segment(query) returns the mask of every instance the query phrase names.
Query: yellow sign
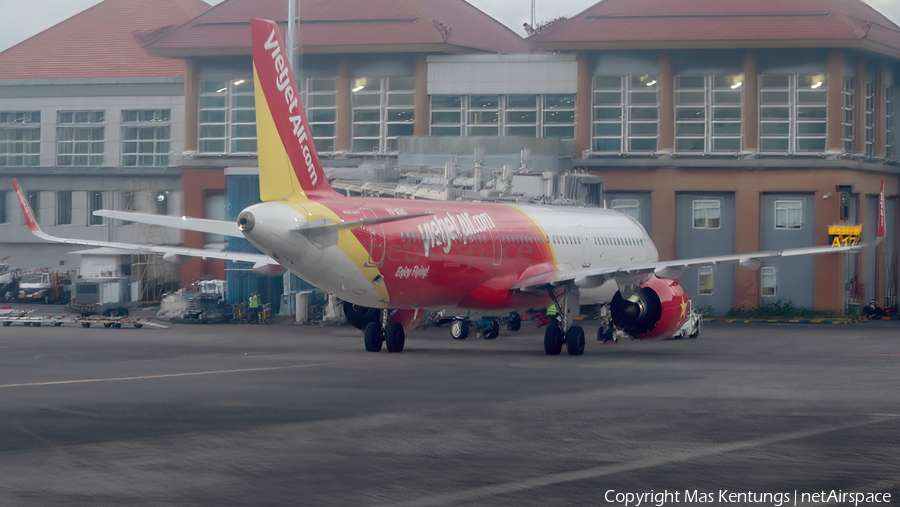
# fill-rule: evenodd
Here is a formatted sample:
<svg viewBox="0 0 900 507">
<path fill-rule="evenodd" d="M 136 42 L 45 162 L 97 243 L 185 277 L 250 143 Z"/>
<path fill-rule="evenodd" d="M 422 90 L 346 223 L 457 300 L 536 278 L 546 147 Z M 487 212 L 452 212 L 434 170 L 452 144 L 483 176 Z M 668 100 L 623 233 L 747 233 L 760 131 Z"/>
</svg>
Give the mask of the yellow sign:
<svg viewBox="0 0 900 507">
<path fill-rule="evenodd" d="M 856 245 L 859 241 L 861 234 L 862 226 L 829 226 L 828 233 L 831 238 L 831 246 L 835 247 L 840 246 L 849 246 Z"/>
</svg>

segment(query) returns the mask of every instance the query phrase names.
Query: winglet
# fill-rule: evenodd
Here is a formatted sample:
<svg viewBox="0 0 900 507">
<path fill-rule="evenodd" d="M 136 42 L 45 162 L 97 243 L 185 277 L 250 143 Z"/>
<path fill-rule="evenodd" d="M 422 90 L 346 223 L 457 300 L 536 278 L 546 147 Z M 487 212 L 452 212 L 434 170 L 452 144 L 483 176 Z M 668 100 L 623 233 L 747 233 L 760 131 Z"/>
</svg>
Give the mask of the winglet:
<svg viewBox="0 0 900 507">
<path fill-rule="evenodd" d="M 885 238 L 885 225 L 886 221 L 885 212 L 884 179 L 881 180 L 879 203 L 878 231 L 877 237 L 879 240 Z"/>
<path fill-rule="evenodd" d="M 33 233 L 41 231 L 34 214 L 29 205 L 23 191 L 22 190 L 16 179 L 11 179 L 21 208 L 29 229 Z"/>
</svg>

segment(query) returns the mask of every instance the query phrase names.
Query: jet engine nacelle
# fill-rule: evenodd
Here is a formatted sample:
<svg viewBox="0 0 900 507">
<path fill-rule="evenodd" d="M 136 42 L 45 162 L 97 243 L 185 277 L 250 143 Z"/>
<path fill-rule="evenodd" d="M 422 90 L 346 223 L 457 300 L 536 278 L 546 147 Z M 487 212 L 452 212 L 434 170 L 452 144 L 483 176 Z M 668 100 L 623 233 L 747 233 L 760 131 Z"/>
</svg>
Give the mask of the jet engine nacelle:
<svg viewBox="0 0 900 507">
<path fill-rule="evenodd" d="M 633 337 L 643 339 L 668 338 L 674 336 L 686 321 L 689 315 L 690 307 L 686 294 L 676 280 L 661 279 L 656 277 L 652 277 L 638 288 L 630 298 L 624 299 L 617 291 L 610 305 L 611 315 L 615 325 Z"/>
</svg>

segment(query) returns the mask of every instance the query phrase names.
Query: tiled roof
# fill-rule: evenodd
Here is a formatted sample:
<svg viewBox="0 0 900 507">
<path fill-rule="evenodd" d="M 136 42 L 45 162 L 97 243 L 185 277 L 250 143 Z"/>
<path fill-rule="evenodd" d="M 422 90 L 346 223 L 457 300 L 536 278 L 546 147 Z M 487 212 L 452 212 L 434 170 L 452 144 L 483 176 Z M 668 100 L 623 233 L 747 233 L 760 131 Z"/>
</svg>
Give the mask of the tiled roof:
<svg viewBox="0 0 900 507">
<path fill-rule="evenodd" d="M 150 56 L 141 45 L 159 36 L 168 27 L 178 25 L 199 15 L 210 8 L 203 0 L 106 0 L 0 53 L 0 79 L 43 79 L 117 77 L 161 77 L 184 76 L 184 62 L 170 59 Z"/>
<path fill-rule="evenodd" d="M 383 51 L 421 51 L 425 46 L 434 51 L 478 51 L 519 53 L 529 51 L 528 43 L 508 28 L 463 0 L 303 0 L 300 4 L 301 29 L 298 37 L 306 53 L 339 52 L 344 49 L 350 52 Z M 250 18 L 274 19 L 286 28 L 287 0 L 226 0 L 203 15 L 179 27 L 147 46 L 155 55 L 184 56 L 210 54 L 250 54 Z"/>
<path fill-rule="evenodd" d="M 688 47 L 693 46 L 714 47 L 715 43 L 733 41 L 745 46 L 767 46 L 773 41 L 822 41 L 823 45 L 836 41 L 868 41 L 900 51 L 900 28 L 861 0 L 676 0 L 603 0 L 574 17 L 556 24 L 536 36 L 537 48 L 554 49 L 565 43 L 574 47 L 613 47 L 617 45 L 624 48 L 647 47 L 651 44 Z"/>
</svg>

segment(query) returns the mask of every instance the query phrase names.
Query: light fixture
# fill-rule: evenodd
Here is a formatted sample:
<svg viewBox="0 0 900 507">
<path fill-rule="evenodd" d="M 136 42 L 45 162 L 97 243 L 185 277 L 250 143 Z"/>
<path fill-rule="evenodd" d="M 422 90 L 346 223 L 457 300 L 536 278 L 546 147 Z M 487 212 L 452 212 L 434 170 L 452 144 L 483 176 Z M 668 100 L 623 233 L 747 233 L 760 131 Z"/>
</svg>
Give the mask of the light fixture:
<svg viewBox="0 0 900 507">
<path fill-rule="evenodd" d="M 226 88 L 228 87 L 224 87 L 216 91 L 216 93 L 220 93 L 228 89 Z"/>
<path fill-rule="evenodd" d="M 234 85 L 239 85 L 245 82 L 246 81 L 242 79 L 240 80 L 239 80 L 235 82 L 234 81 Z"/>
<path fill-rule="evenodd" d="M 823 83 L 822 81 L 818 81 L 816 84 L 812 85 L 811 86 L 812 89 L 816 89 L 823 85 Z"/>
<path fill-rule="evenodd" d="M 365 85 L 361 85 L 352 89 L 352 92 L 357 92 L 365 88 Z"/>
<path fill-rule="evenodd" d="M 653 80 L 647 83 L 646 82 L 647 86 L 652 86 L 656 84 L 658 82 L 655 80 Z"/>
<path fill-rule="evenodd" d="M 736 89 L 742 86 L 742 81 L 740 81 L 735 84 L 731 86 L 731 89 Z"/>
</svg>

